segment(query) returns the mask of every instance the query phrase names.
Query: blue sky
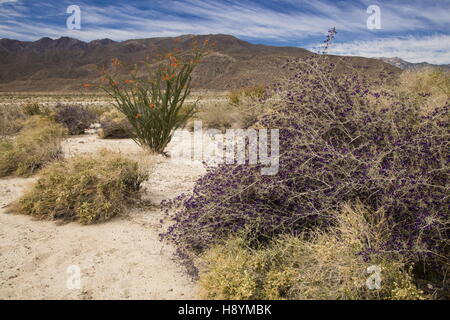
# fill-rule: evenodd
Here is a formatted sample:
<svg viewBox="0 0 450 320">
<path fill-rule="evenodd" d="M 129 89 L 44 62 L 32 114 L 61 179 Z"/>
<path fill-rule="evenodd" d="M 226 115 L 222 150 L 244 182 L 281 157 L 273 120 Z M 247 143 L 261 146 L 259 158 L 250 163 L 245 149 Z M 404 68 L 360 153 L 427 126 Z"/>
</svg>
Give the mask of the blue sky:
<svg viewBox="0 0 450 320">
<path fill-rule="evenodd" d="M 295 46 L 312 49 L 321 43 L 330 27 L 337 27 L 338 36 L 331 52 L 344 55 L 358 55 L 370 57 L 392 57 L 397 56 L 411 62 L 450 63 L 450 0 L 386 0 L 382 1 L 368 0 L 349 0 L 345 1 L 321 0 L 179 0 L 139 0 L 117 1 L 95 0 L 60 0 L 56 1 L 16 0 L 0 0 L 0 38 L 9 38 L 23 40 L 36 40 L 44 36 L 54 38 L 68 36 L 87 41 L 104 38 L 109 38 L 117 41 L 138 38 L 145 38 L 163 36 L 177 36 L 183 34 L 230 34 L 252 43 Z M 66 21 L 69 15 L 65 11 L 69 5 L 78 5 L 81 9 L 81 30 L 67 30 Z M 366 9 L 371 5 L 377 5 L 381 10 L 381 29 L 368 30 L 367 25 L 368 14 Z"/>
</svg>

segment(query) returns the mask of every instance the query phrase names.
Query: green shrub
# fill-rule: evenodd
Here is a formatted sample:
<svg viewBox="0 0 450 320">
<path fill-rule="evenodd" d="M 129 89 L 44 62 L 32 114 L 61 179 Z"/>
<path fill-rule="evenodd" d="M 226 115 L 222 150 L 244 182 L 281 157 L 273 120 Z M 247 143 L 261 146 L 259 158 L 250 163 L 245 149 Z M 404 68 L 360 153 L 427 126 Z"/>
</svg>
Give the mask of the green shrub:
<svg viewBox="0 0 450 320">
<path fill-rule="evenodd" d="M 23 106 L 23 113 L 27 116 L 31 116 L 44 115 L 44 111 L 41 106 L 37 103 L 30 103 Z"/>
<path fill-rule="evenodd" d="M 256 85 L 258 86 L 247 87 L 233 90 L 229 92 L 228 96 L 228 100 L 231 105 L 233 105 L 238 106 L 242 104 L 244 98 L 250 98 L 254 100 L 262 99 L 265 95 L 266 89 L 265 91 L 265 87 L 261 85 Z"/>
<path fill-rule="evenodd" d="M 317 232 L 314 236 L 306 238 L 302 236 L 283 236 L 275 239 L 267 246 L 249 247 L 248 242 L 240 237 L 234 238 L 209 250 L 203 257 L 203 267 L 200 274 L 201 297 L 207 299 L 328 299 L 422 299 L 427 298 L 413 282 L 410 273 L 410 268 L 404 264 L 399 256 L 388 252 L 379 253 L 370 260 L 366 260 L 359 253 L 366 249 L 379 250 L 390 231 L 383 212 L 369 212 L 359 205 L 354 208 L 346 207 L 336 215 L 336 226 L 327 232 Z M 366 269 L 374 265 L 381 269 L 381 288 L 370 290 L 366 283 L 370 275 Z"/>
<path fill-rule="evenodd" d="M 25 176 L 31 175 L 37 170 L 41 168 L 48 163 L 61 158 L 62 152 L 61 142 L 67 133 L 66 129 L 46 118 L 38 116 L 34 116 L 24 122 L 24 127 L 15 138 L 3 139 L 0 145 L 1 154 L 0 155 L 0 176 L 2 177 L 10 175 Z"/>
<path fill-rule="evenodd" d="M 118 139 L 131 138 L 134 136 L 133 132 L 133 128 L 126 117 L 121 113 L 116 110 L 112 110 L 103 114 L 100 119 L 101 128 L 99 132 L 100 138 L 105 139 Z"/>
<path fill-rule="evenodd" d="M 231 105 L 235 105 L 236 106 L 240 104 L 241 100 L 241 91 L 239 90 L 233 90 L 229 92 L 228 97 L 228 101 Z"/>
<path fill-rule="evenodd" d="M 66 160 L 54 163 L 43 170 L 38 180 L 32 189 L 19 200 L 13 207 L 12 211 L 24 214 L 28 214 L 40 219 L 49 220 L 59 219 L 67 221 L 77 221 L 82 224 L 92 224 L 108 220 L 123 212 L 127 203 L 138 196 L 140 185 L 148 176 L 139 170 L 137 163 L 126 158 L 120 154 L 104 150 L 98 155 L 79 156 Z"/>
<path fill-rule="evenodd" d="M 238 116 L 236 117 L 237 121 L 235 121 L 237 126 L 241 128 L 247 128 L 253 125 L 257 122 L 259 116 L 268 110 L 265 104 L 264 98 L 266 94 L 266 90 L 264 86 L 259 85 L 254 87 L 243 88 L 231 91 L 228 96 L 228 101 L 231 107 L 237 112 Z"/>
</svg>

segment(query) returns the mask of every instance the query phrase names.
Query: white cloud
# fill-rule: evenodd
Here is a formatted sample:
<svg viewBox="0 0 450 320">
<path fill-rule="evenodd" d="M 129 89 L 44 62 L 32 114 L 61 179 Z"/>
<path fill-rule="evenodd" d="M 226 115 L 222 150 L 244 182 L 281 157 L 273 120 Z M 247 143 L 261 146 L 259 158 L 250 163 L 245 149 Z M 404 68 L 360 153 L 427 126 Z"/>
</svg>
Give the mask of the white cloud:
<svg viewBox="0 0 450 320">
<path fill-rule="evenodd" d="M 430 36 L 418 37 L 411 36 L 400 38 L 399 37 L 378 39 L 365 41 L 356 41 L 344 43 L 335 43 L 329 50 L 329 54 L 358 56 L 371 57 L 398 57 L 413 63 L 427 62 L 435 64 L 450 64 L 450 35 L 434 35 Z M 314 49 L 314 46 L 309 49 Z"/>
<path fill-rule="evenodd" d="M 61 15 L 61 25 L 47 23 L 42 15 L 40 21 L 32 20 L 30 16 L 35 13 L 28 7 L 23 5 L 5 6 L 0 7 L 0 18 L 4 23 L 0 27 L 0 37 L 17 38 L 23 40 L 36 40 L 45 36 L 56 38 L 63 36 L 69 36 L 88 41 L 107 37 L 118 41 L 131 39 L 164 36 L 175 36 L 183 34 L 203 34 L 220 33 L 233 35 L 244 39 L 277 43 L 285 43 L 296 44 L 310 42 L 312 37 L 323 37 L 330 27 L 336 27 L 340 35 L 361 39 L 372 39 L 377 36 L 386 35 L 391 37 L 376 40 L 356 41 L 338 44 L 332 49 L 335 53 L 368 56 L 399 56 L 413 62 L 421 60 L 450 62 L 448 58 L 448 38 L 441 36 L 416 38 L 412 37 L 406 38 L 392 37 L 398 35 L 436 32 L 436 30 L 447 33 L 450 28 L 450 1 L 416 1 L 412 2 L 384 1 L 381 5 L 382 30 L 369 31 L 366 26 L 367 14 L 366 9 L 374 0 L 361 0 L 357 2 L 305 0 L 277 0 L 278 7 L 292 6 L 291 10 L 276 10 L 263 6 L 256 1 L 236 1 L 177 0 L 153 1 L 154 6 L 144 9 L 122 2 L 100 7 L 86 1 L 78 0 L 82 13 L 82 30 L 67 31 L 64 17 L 65 11 L 59 13 L 58 8 L 53 7 L 43 14 Z"/>
<path fill-rule="evenodd" d="M 275 40 L 281 42 L 297 42 L 312 36 L 322 35 L 331 27 L 336 27 L 338 31 L 359 35 L 374 34 L 366 28 L 367 13 L 366 8 L 373 0 L 362 0 L 358 3 L 340 2 L 330 2 L 314 0 L 281 0 L 278 5 L 292 5 L 292 10 L 281 12 L 263 6 L 255 2 L 235 1 L 231 2 L 195 0 L 157 1 L 155 9 L 141 9 L 129 4 L 117 4 L 100 7 L 79 0 L 82 11 L 82 24 L 85 28 L 78 34 L 82 40 L 92 40 L 106 37 L 101 33 L 109 29 L 108 33 L 133 38 L 150 36 L 151 34 L 172 35 L 191 33 L 223 33 L 249 39 Z M 445 4 L 435 2 L 431 4 L 418 1 L 413 4 L 404 4 L 382 3 L 381 8 L 382 27 L 384 32 L 433 30 L 433 26 L 450 27 L 449 3 Z M 34 36 L 28 32 L 23 38 L 36 39 L 45 36 L 38 27 Z M 14 10 L 0 11 L 0 16 L 15 16 Z M 11 33 L 21 33 L 16 27 L 11 26 Z M 50 28 L 60 31 L 59 27 L 46 25 Z M 113 40 L 124 40 L 127 38 L 117 38 Z"/>
<path fill-rule="evenodd" d="M 0 4 L 7 3 L 14 3 L 18 1 L 19 0 L 0 0 Z"/>
</svg>

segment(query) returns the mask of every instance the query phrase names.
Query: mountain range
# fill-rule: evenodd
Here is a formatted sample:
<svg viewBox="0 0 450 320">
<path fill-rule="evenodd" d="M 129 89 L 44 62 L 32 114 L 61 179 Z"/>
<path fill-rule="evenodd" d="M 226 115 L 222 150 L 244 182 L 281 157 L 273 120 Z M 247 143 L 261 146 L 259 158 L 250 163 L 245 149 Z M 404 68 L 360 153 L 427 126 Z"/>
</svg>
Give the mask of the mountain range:
<svg viewBox="0 0 450 320">
<path fill-rule="evenodd" d="M 427 63 L 428 62 L 414 63 L 408 62 L 400 58 L 396 57 L 388 58 L 383 57 L 378 59 L 382 60 L 382 61 L 397 67 L 403 70 L 418 70 L 431 67 L 437 68 L 436 67 L 445 69 L 450 70 L 450 64 L 442 65 L 438 65 Z"/>
<path fill-rule="evenodd" d="M 186 50 L 192 47 L 193 40 L 201 43 L 207 39 L 217 44 L 209 55 L 201 62 L 193 75 L 193 89 L 226 90 L 259 84 L 268 84 L 278 80 L 288 72 L 280 67 L 289 58 L 304 58 L 315 54 L 302 48 L 290 47 L 280 47 L 252 44 L 228 35 L 186 35 L 175 38 L 150 38 L 118 42 L 108 39 L 97 40 L 86 42 L 67 37 L 57 39 L 45 38 L 35 41 L 23 41 L 8 39 L 0 39 L 0 91 L 6 92 L 21 91 L 68 91 L 81 90 L 83 84 L 99 81 L 97 65 L 110 66 L 112 58 L 117 58 L 127 64 L 133 64 L 146 60 L 155 61 L 158 55 L 175 49 Z M 365 69 L 369 73 L 385 68 L 397 73 L 402 71 L 396 67 L 378 59 L 330 56 L 332 61 L 336 63 L 338 72 L 346 72 L 348 64 Z"/>
</svg>

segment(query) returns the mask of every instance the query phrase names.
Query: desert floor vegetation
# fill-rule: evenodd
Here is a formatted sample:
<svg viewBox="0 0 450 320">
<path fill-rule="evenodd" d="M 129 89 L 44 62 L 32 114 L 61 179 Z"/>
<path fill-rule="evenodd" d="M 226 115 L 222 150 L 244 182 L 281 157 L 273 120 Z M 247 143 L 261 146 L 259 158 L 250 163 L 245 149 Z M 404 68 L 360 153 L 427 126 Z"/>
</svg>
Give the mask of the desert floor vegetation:
<svg viewBox="0 0 450 320">
<path fill-rule="evenodd" d="M 257 299 L 261 300 L 298 299 L 346 299 L 391 299 L 395 300 L 410 299 L 425 299 L 426 297 L 413 282 L 410 268 L 394 253 L 381 253 L 367 260 L 359 253 L 368 249 L 380 250 L 391 234 L 390 226 L 383 211 L 370 212 L 359 204 L 354 207 L 346 206 L 334 214 L 335 224 L 330 230 L 317 230 L 308 235 L 285 235 L 273 238 L 267 246 L 251 247 L 244 237 L 233 237 L 207 251 L 202 258 L 202 264 L 200 275 L 200 293 L 204 299 Z M 383 276 L 380 290 L 370 290 L 366 284 L 368 277 L 367 264 L 378 265 Z"/>
<path fill-rule="evenodd" d="M 99 121 L 101 129 L 99 131 L 99 137 L 103 139 L 119 139 L 132 138 L 134 133 L 133 132 L 133 128 L 124 114 L 116 110 L 112 110 L 102 114 Z"/>
<path fill-rule="evenodd" d="M 47 118 L 40 116 L 32 116 L 23 123 L 22 128 L 16 136 L 4 138 L 0 141 L 0 176 L 4 177 L 9 175 L 22 176 L 28 176 L 33 174 L 50 162 L 61 159 L 62 155 L 62 149 L 61 142 L 67 134 L 67 129 Z"/>
<path fill-rule="evenodd" d="M 208 298 L 245 299 L 283 298 L 292 299 L 413 299 L 449 297 L 450 240 L 448 201 L 449 101 L 444 89 L 449 76 L 439 71 L 424 71 L 397 78 L 392 72 L 380 70 L 377 77 L 366 77 L 361 69 L 340 77 L 333 73 L 336 67 L 324 54 L 309 59 L 295 59 L 288 61 L 286 68 L 293 71 L 292 75 L 273 86 L 265 98 L 276 97 L 268 111 L 255 122 L 254 128 L 280 128 L 280 170 L 275 176 L 261 176 L 259 165 L 221 165 L 210 170 L 195 186 L 193 192 L 164 203 L 167 216 L 174 223 L 160 236 L 171 241 L 178 247 L 178 253 L 194 276 L 200 276 L 203 296 Z M 367 269 L 372 266 L 379 267 L 384 278 L 381 288 L 372 292 L 366 287 Z M 428 81 L 418 95 L 430 98 L 427 103 L 406 92 L 405 82 L 424 85 L 424 78 Z M 369 221 L 382 214 L 380 223 Z M 407 79 L 416 76 L 419 80 Z"/>
<path fill-rule="evenodd" d="M 175 279 L 180 269 L 164 254 L 159 264 L 153 257 L 163 251 L 162 245 L 156 245 L 157 238 L 174 253 L 198 286 L 199 297 L 206 299 L 389 299 L 449 299 L 450 215 L 448 207 L 450 75 L 438 69 L 404 72 L 399 76 L 382 69 L 376 77 L 367 77 L 362 69 L 344 75 L 335 73 L 336 66 L 325 55 L 289 60 L 284 67 L 292 72 L 272 86 L 247 87 L 227 93 L 190 93 L 189 72 L 196 62 L 169 55 L 164 58 L 170 72 L 160 69 L 150 89 L 134 79 L 107 79 L 111 96 L 90 93 L 48 97 L 21 93 L 16 101 L 8 95 L 1 96 L 0 176 L 27 176 L 37 173 L 29 187 L 7 207 L 8 211 L 29 215 L 37 219 L 81 223 L 86 230 L 94 230 L 87 240 L 106 241 L 96 230 L 120 232 L 121 226 L 142 242 L 130 258 L 137 266 L 146 264 L 138 255 L 152 261 L 152 267 L 164 274 L 165 263 Z M 166 156 L 187 142 L 172 142 L 171 138 L 175 130 L 192 127 L 193 120 L 203 120 L 203 129 L 263 128 L 280 129 L 280 171 L 274 176 L 262 176 L 260 165 L 237 164 L 206 167 L 197 163 L 176 163 Z M 68 224 L 63 226 L 73 240 L 86 231 Z M 130 236 L 122 236 L 120 253 L 131 252 Z M 140 166 L 141 156 L 154 162 L 155 170 Z M 95 123 L 100 125 L 99 136 L 86 134 Z M 120 297 L 142 297 L 145 287 L 141 292 L 131 295 L 120 289 Z M 138 144 L 159 154 L 141 155 Z M 99 294 L 88 292 L 81 297 L 102 298 Z M 8 215 L 4 222 L 19 229 Z M 146 252 L 147 238 L 155 252 Z M 187 282 L 194 293 L 192 283 L 178 278 L 183 287 Z M 140 268 L 148 281 L 153 277 Z M 94 288 L 103 294 L 101 282 Z M 143 207 L 135 206 L 143 196 Z M 9 182 L 2 178 L 0 188 Z M 89 253 L 94 255 L 97 249 L 91 247 Z M 52 233 L 54 224 L 44 232 Z M 60 291 L 50 296 L 62 297 Z M 381 277 L 373 279 L 374 272 Z"/>
<path fill-rule="evenodd" d="M 1 254 L 0 295 L 3 299 L 195 299 L 197 290 L 195 283 L 184 274 L 182 267 L 173 261 L 174 248 L 168 243 L 159 241 L 162 215 L 159 206 L 160 201 L 191 190 L 195 180 L 204 173 L 203 165 L 192 163 L 175 163 L 164 157 L 145 154 L 131 139 L 99 139 L 94 132 L 82 135 L 68 137 L 61 143 L 66 162 L 57 164 L 58 171 L 52 171 L 54 182 L 47 180 L 50 175 L 39 173 L 31 177 L 6 177 L 0 179 L 0 250 Z M 67 202 L 62 190 L 42 190 L 36 183 L 41 179 L 48 186 L 66 182 L 61 187 L 68 191 L 70 185 L 82 192 L 70 204 L 77 206 L 82 201 L 89 203 L 93 196 L 102 199 L 101 194 L 115 186 L 111 193 L 118 191 L 119 177 L 131 176 L 135 162 L 149 178 L 141 184 L 139 193 L 132 191 L 129 198 L 119 203 L 123 211 L 113 219 L 99 223 L 84 225 L 79 223 L 76 216 L 70 217 L 73 208 L 60 208 L 61 215 L 54 218 L 46 215 L 15 214 L 11 212 L 23 197 L 33 194 L 43 208 L 50 203 L 58 206 L 57 201 L 49 195 L 62 195 L 60 204 Z M 78 265 L 82 273 L 82 289 L 70 290 L 66 287 L 67 267 Z M 81 164 L 84 173 L 67 171 L 73 178 L 86 180 L 70 181 L 56 175 L 62 168 L 70 168 L 70 158 Z M 87 164 L 111 160 L 119 153 L 124 165 L 103 164 L 95 165 L 101 171 L 88 169 Z M 172 143 L 168 148 L 169 152 L 180 146 Z M 99 156 L 105 147 L 111 155 Z M 119 194 L 111 194 L 112 199 L 119 199 Z M 74 194 L 75 190 L 69 189 L 69 193 Z M 105 217 L 102 210 L 100 217 Z M 68 214 L 64 219 L 63 212 Z"/>
<path fill-rule="evenodd" d="M 84 134 L 86 130 L 90 128 L 92 124 L 96 122 L 97 118 L 96 114 L 84 107 L 80 107 L 68 105 L 56 105 L 55 110 L 54 119 L 59 123 L 63 125 L 67 128 L 70 135 L 77 135 Z"/>
<path fill-rule="evenodd" d="M 138 163 L 128 159 L 120 154 L 104 150 L 97 154 L 77 156 L 51 164 L 42 171 L 35 185 L 10 208 L 12 212 L 32 215 L 33 217 L 45 220 L 53 220 L 76 221 L 82 224 L 92 224 L 106 221 L 124 212 L 125 208 L 132 203 L 132 199 L 137 199 L 142 182 L 148 178 L 147 173 L 139 169 Z"/>
</svg>

